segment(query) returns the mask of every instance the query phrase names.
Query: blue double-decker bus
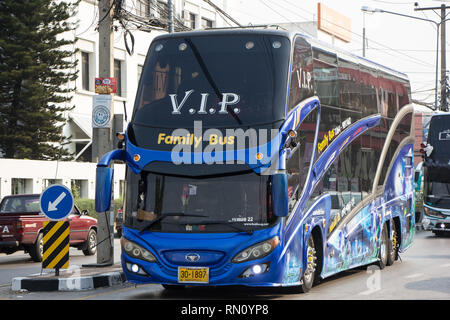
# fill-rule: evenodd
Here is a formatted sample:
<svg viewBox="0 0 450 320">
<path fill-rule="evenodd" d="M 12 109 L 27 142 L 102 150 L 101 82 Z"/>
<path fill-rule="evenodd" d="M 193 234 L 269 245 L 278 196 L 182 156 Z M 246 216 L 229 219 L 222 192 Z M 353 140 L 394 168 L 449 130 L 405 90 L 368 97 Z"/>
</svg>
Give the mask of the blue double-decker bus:
<svg viewBox="0 0 450 320">
<path fill-rule="evenodd" d="M 309 291 L 315 282 L 347 269 L 375 263 L 381 268 L 392 264 L 412 243 L 414 236 L 413 108 L 410 104 L 410 86 L 406 75 L 352 54 L 333 48 L 304 35 L 273 29 L 229 29 L 168 34 L 156 37 L 150 46 L 140 81 L 132 118 L 119 148 L 106 154 L 97 166 L 96 210 L 101 213 L 109 208 L 112 170 L 108 165 L 114 160 L 124 161 L 127 167 L 121 261 L 127 280 L 134 283 L 158 283 L 166 287 L 240 285 L 260 287 L 290 286 L 303 292 Z"/>
</svg>

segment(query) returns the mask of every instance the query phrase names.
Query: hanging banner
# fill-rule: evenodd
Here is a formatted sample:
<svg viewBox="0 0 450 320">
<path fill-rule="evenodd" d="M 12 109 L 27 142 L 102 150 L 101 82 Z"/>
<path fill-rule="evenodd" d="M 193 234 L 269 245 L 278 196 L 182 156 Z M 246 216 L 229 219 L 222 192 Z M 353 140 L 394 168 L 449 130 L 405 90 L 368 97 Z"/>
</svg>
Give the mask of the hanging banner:
<svg viewBox="0 0 450 320">
<path fill-rule="evenodd" d="M 112 95 L 94 95 L 93 98 L 92 126 L 94 128 L 111 128 L 111 109 Z"/>
</svg>

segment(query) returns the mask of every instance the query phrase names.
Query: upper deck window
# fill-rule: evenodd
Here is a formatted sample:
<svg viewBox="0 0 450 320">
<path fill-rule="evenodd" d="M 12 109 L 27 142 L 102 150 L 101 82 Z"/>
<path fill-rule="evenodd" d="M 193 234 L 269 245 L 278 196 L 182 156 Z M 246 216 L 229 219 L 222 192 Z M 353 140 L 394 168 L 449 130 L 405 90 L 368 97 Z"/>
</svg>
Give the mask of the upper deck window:
<svg viewBox="0 0 450 320">
<path fill-rule="evenodd" d="M 136 126 L 175 128 L 193 128 L 193 121 L 202 121 L 203 127 L 225 128 L 272 123 L 285 117 L 286 91 L 290 52 L 290 41 L 282 36 L 258 34 L 227 35 L 201 36 L 190 36 L 160 39 L 152 43 L 142 75 L 137 96 L 132 123 Z"/>
<path fill-rule="evenodd" d="M 322 104 L 334 106 L 339 106 L 338 76 L 337 59 L 336 54 L 323 51 L 317 48 L 313 48 L 313 77 L 315 85 L 316 93 L 320 98 Z"/>
</svg>

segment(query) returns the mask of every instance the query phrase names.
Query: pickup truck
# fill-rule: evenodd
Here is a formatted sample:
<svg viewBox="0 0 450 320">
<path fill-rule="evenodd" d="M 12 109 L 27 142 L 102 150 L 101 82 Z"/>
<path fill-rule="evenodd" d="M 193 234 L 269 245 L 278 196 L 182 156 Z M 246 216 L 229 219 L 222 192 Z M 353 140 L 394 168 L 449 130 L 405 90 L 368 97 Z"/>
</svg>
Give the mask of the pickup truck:
<svg viewBox="0 0 450 320">
<path fill-rule="evenodd" d="M 40 194 L 23 194 L 21 195 L 13 195 L 4 197 L 0 204 L 0 253 L 11 254 L 19 250 L 23 250 L 30 255 L 33 261 L 38 262 L 42 262 L 43 248 L 43 222 L 50 220 L 40 212 Z M 82 250 L 85 255 L 94 255 L 96 252 L 97 240 L 97 220 L 88 216 L 87 210 L 81 211 L 74 205 L 73 210 L 65 220 L 70 222 L 70 246 Z"/>
</svg>

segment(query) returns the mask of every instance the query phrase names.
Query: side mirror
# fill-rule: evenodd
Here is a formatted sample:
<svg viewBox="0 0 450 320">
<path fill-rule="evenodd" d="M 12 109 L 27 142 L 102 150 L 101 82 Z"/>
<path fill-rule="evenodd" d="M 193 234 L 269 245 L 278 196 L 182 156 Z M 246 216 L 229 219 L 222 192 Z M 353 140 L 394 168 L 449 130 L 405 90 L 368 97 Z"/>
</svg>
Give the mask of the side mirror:
<svg viewBox="0 0 450 320">
<path fill-rule="evenodd" d="M 111 201 L 111 197 L 113 174 L 113 169 L 103 166 L 97 166 L 96 173 L 96 185 L 95 208 L 96 212 L 105 212 L 110 209 Z"/>
<path fill-rule="evenodd" d="M 81 213 L 81 215 L 88 215 L 89 214 L 88 210 L 82 210 Z"/>
<path fill-rule="evenodd" d="M 289 212 L 288 207 L 288 180 L 286 174 L 275 174 L 271 176 L 272 180 L 272 191 L 273 209 L 276 216 L 283 217 L 288 216 Z"/>
</svg>

